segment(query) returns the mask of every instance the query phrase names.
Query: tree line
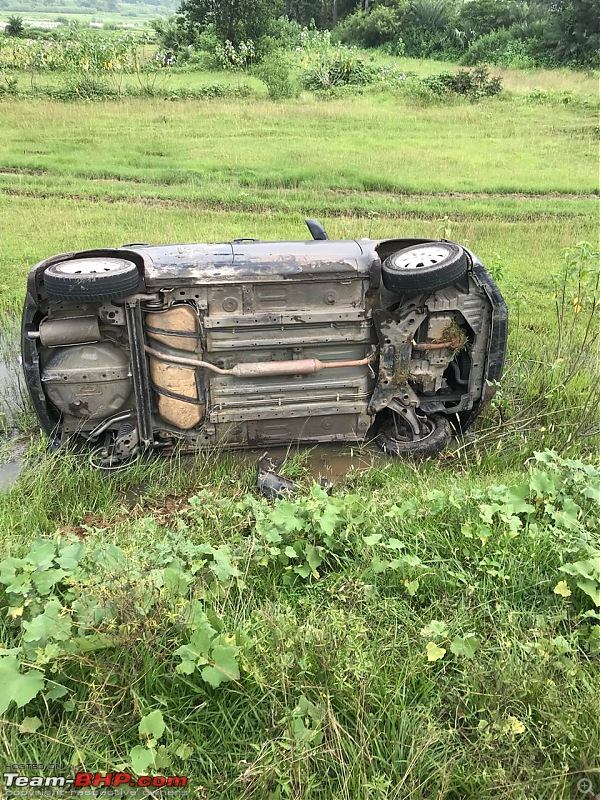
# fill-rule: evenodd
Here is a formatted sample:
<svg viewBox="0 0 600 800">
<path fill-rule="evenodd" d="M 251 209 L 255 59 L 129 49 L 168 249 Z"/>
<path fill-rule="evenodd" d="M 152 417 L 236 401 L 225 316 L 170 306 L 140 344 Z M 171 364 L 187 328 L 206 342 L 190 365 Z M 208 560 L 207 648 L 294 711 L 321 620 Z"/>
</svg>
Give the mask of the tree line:
<svg viewBox="0 0 600 800">
<path fill-rule="evenodd" d="M 195 48 L 207 34 L 237 46 L 243 41 L 252 40 L 259 56 L 278 44 L 287 45 L 294 37 L 295 28 L 305 26 L 331 30 L 338 41 L 363 47 L 379 47 L 394 55 L 443 58 L 469 64 L 484 62 L 520 67 L 567 65 L 581 67 L 593 67 L 599 64 L 600 38 L 600 4 L 595 0 L 429 0 L 360 0 L 358 7 L 355 0 L 183 0 L 172 22 L 157 26 L 165 44 L 176 50 L 185 47 Z"/>
</svg>

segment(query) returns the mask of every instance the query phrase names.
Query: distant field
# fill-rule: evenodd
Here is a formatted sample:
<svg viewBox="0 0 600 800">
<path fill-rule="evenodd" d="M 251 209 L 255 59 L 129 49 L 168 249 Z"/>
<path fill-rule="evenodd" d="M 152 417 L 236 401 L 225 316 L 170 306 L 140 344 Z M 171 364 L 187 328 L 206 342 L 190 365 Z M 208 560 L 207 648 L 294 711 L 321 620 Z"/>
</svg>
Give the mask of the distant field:
<svg viewBox="0 0 600 800">
<path fill-rule="evenodd" d="M 77 22 L 83 26 L 87 26 L 91 22 L 101 22 L 105 25 L 114 25 L 125 26 L 132 23 L 137 27 L 146 26 L 151 20 L 171 14 L 174 10 L 167 2 L 162 6 L 153 6 L 131 3 L 118 3 L 119 11 L 103 11 L 82 7 L 77 8 L 74 3 L 65 3 L 63 7 L 58 6 L 52 9 L 32 11 L 26 8 L 24 4 L 15 3 L 10 4 L 10 8 L 4 7 L 0 10 L 0 22 L 6 22 L 10 16 L 18 15 L 22 17 L 26 26 L 33 22 L 46 21 L 50 22 L 55 21 L 59 18 Z"/>
<path fill-rule="evenodd" d="M 312 100 L 283 104 L 264 102 L 175 102 L 134 100 L 85 105 L 30 101 L 4 101 L 0 129 L 0 194 L 6 227 L 0 265 L 12 295 L 19 295 L 19 281 L 28 263 L 57 249 L 129 240 L 210 239 L 242 235 L 285 237 L 301 233 L 301 214 L 319 214 L 335 235 L 352 236 L 442 230 L 446 224 L 486 255 L 498 252 L 518 279 L 525 269 L 543 276 L 557 260 L 559 248 L 596 234 L 596 149 L 593 113 L 562 106 L 551 107 L 502 101 L 423 108 L 376 96 L 325 102 Z M 64 220 L 86 220 L 59 228 L 44 221 L 55 216 L 59 207 Z M 23 204 L 15 224 L 9 225 L 11 209 Z"/>
</svg>

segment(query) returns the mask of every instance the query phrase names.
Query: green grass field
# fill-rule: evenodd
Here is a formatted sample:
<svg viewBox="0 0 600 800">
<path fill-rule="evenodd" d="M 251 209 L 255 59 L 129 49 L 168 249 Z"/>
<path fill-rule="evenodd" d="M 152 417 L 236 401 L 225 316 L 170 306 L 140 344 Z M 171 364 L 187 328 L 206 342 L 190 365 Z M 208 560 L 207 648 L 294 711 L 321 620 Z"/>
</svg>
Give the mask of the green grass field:
<svg viewBox="0 0 600 800">
<path fill-rule="evenodd" d="M 339 481 L 330 499 L 311 486 L 306 453 L 292 448 L 289 470 L 304 486 L 296 500 L 274 506 L 253 496 L 253 459 L 222 453 L 143 462 L 116 476 L 101 475 L 76 456 L 44 457 L 44 443 L 33 436 L 26 468 L 14 488 L 0 495 L 0 540 L 6 555 L 22 558 L 38 537 L 28 560 L 0 564 L 0 610 L 0 677 L 16 692 L 10 649 L 19 646 L 27 684 L 3 716 L 2 752 L 9 763 L 56 763 L 68 777 L 77 769 L 189 776 L 185 797 L 326 800 L 577 798 L 586 785 L 600 793 L 600 613 L 600 474 L 596 468 L 600 429 L 598 319 L 592 290 L 566 279 L 567 308 L 559 330 L 551 278 L 564 264 L 563 248 L 598 240 L 597 118 L 583 103 L 536 105 L 518 95 L 543 79 L 510 71 L 513 94 L 482 102 L 423 107 L 386 93 L 323 101 L 305 96 L 293 102 L 128 100 L 87 103 L 5 100 L 0 103 L 0 300 L 5 327 L 23 297 L 27 270 L 38 260 L 61 251 L 129 242 L 211 241 L 236 237 L 305 238 L 303 216 L 318 216 L 333 238 L 419 235 L 451 238 L 469 245 L 494 272 L 512 310 L 507 375 L 474 440 L 462 441 L 437 461 L 418 465 L 382 460 Z M 547 72 L 542 87 L 590 97 L 590 78 Z M 598 264 L 580 251 L 590 282 Z M 580 350 L 587 326 L 595 344 Z M 558 449 L 563 459 L 533 453 Z"/>
</svg>

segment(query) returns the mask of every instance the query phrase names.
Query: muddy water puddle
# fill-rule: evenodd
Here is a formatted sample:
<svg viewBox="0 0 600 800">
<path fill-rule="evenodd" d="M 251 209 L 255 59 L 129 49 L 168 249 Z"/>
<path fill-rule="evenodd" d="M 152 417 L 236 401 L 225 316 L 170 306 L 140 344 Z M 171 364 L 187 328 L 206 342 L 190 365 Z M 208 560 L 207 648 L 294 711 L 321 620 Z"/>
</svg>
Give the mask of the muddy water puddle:
<svg viewBox="0 0 600 800">
<path fill-rule="evenodd" d="M 257 464 L 263 453 L 267 451 L 267 458 L 275 465 L 284 462 L 278 471 L 292 479 L 308 480 L 313 479 L 317 482 L 322 479 L 334 483 L 349 475 L 367 471 L 374 467 L 382 467 L 390 463 L 390 459 L 379 449 L 372 445 L 325 444 L 311 447 L 290 449 L 283 447 L 274 447 L 264 451 L 252 451 L 239 456 L 248 464 L 255 460 Z"/>
<path fill-rule="evenodd" d="M 19 332 L 17 319 L 10 316 L 1 316 L 0 321 L 0 492 L 12 487 L 18 476 L 23 462 L 23 446 L 17 444 L 15 438 L 18 433 L 18 417 L 23 414 L 27 404 L 26 393 L 23 381 L 19 348 Z"/>
</svg>

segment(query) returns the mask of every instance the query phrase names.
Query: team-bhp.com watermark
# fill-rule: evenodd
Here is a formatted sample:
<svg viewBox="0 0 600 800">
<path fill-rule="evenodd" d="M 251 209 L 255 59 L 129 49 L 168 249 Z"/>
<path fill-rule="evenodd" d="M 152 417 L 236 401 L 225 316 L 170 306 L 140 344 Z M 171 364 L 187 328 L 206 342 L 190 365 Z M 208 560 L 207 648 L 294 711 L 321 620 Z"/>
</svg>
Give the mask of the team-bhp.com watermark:
<svg viewBox="0 0 600 800">
<path fill-rule="evenodd" d="M 9 765 L 3 775 L 7 797 L 26 797 L 51 795 L 57 797 L 59 792 L 76 792 L 78 797 L 91 793 L 95 794 L 94 789 L 101 789 L 103 798 L 111 794 L 111 790 L 116 790 L 112 793 L 121 796 L 122 790 L 128 787 L 132 789 L 151 789 L 160 790 L 161 796 L 174 793 L 188 786 L 188 778 L 184 776 L 135 776 L 125 772 L 110 772 L 104 773 L 78 772 L 71 778 L 59 775 L 47 766 L 37 765 Z M 25 775 L 23 771 L 30 772 L 39 768 L 39 774 Z M 55 767 L 56 772 L 61 769 Z"/>
</svg>

